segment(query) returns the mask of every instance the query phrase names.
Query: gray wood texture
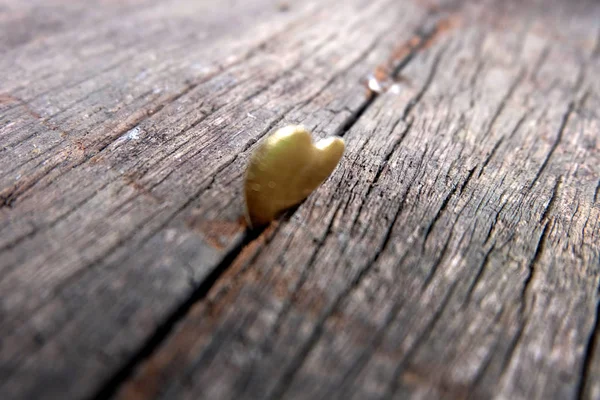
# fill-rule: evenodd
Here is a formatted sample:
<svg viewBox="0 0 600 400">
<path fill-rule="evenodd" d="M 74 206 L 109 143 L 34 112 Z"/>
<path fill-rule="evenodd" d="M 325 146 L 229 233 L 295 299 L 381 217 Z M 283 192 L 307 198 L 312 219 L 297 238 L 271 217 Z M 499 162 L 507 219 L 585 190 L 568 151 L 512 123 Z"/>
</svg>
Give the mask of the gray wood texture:
<svg viewBox="0 0 600 400">
<path fill-rule="evenodd" d="M 465 398 L 600 398 L 600 3 L 590 0 L 448 2 L 407 0 L 243 1 L 140 0 L 87 2 L 1 0 L 0 17 L 0 399 L 94 399 Z M 307 200 L 264 229 L 249 231 L 243 222 L 242 185 L 244 167 L 257 141 L 276 127 L 301 122 L 319 137 L 342 135 L 348 148 L 336 172 Z"/>
</svg>

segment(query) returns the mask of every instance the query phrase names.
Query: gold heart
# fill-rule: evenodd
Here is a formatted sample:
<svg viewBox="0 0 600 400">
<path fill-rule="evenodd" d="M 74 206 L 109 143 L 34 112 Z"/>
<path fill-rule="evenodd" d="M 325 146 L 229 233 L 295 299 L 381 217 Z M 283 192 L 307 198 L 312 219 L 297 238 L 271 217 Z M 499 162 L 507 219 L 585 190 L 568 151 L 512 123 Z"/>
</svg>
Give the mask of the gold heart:
<svg viewBox="0 0 600 400">
<path fill-rule="evenodd" d="M 345 147 L 343 139 L 336 137 L 330 137 L 313 143 L 311 133 L 301 126 L 288 126 L 277 130 L 262 141 L 252 155 L 247 168 L 245 180 L 245 189 L 246 217 L 250 226 L 254 227 L 266 224 L 278 216 L 282 211 L 299 203 L 303 200 L 325 180 L 333 171 L 342 157 Z"/>
</svg>

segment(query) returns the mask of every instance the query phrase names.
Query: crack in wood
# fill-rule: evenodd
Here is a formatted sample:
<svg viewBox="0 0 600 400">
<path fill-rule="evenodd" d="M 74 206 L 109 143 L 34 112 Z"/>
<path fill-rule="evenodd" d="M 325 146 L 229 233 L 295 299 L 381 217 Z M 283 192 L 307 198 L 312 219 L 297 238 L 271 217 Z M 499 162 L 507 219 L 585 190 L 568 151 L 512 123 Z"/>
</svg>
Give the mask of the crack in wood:
<svg viewBox="0 0 600 400">
<path fill-rule="evenodd" d="M 446 209 L 448 205 L 450 200 L 457 191 L 459 187 L 458 183 L 456 183 L 444 198 L 440 206 L 430 222 L 426 227 L 423 234 L 422 250 L 424 250 L 431 232 L 436 224 L 439 220 L 442 214 Z"/>
<path fill-rule="evenodd" d="M 275 317 L 275 321 L 259 346 L 258 351 L 253 354 L 250 366 L 246 369 L 246 373 L 242 375 L 236 385 L 238 393 L 243 393 L 247 387 L 252 377 L 254 370 L 254 366 L 260 356 L 269 352 L 270 341 L 278 334 L 285 318 L 289 313 L 301 292 L 300 290 L 304 285 L 313 269 L 314 263 L 322 247 L 332 231 L 334 223 L 340 213 L 344 208 L 344 204 L 339 204 L 335 210 L 329 222 L 323 235 L 317 239 L 317 242 L 308 261 L 306 262 L 301 274 L 291 290 L 290 296 L 288 296 Z M 278 388 L 274 388 L 274 393 L 278 392 Z M 276 395 L 275 399 L 281 397 Z M 347 204 L 349 200 L 348 198 L 345 203 Z"/>
<path fill-rule="evenodd" d="M 532 285 L 536 272 L 535 266 L 540 262 L 541 255 L 546 246 L 546 242 L 549 234 L 548 227 L 550 223 L 546 221 L 543 227 L 535 248 L 533 257 L 527 266 L 525 280 L 524 278 L 520 299 L 521 297 L 520 315 L 522 320 L 524 316 L 528 311 L 526 302 L 532 290 Z"/>
<path fill-rule="evenodd" d="M 501 145 L 504 141 L 506 139 L 505 136 L 501 136 L 490 151 L 484 160 L 478 173 L 478 178 L 480 178 L 486 168 L 498 150 Z M 521 127 L 523 123 L 528 116 L 528 113 L 524 113 L 522 117 L 518 120 L 511 132 L 508 136 L 508 139 L 512 138 Z"/>
<path fill-rule="evenodd" d="M 435 260 L 427 274 L 424 280 L 422 285 L 422 289 L 425 290 L 429 286 L 437 272 L 438 269 L 442 262 L 448 255 L 448 251 L 449 245 L 453 237 L 454 229 L 458 220 L 458 216 L 453 222 L 445 239 L 441 249 L 438 256 Z"/>
<path fill-rule="evenodd" d="M 540 53 L 540 55 L 531 70 L 531 81 L 536 84 L 538 84 L 538 74 L 542 67 L 546 62 L 551 50 L 551 46 L 546 44 Z"/>
<path fill-rule="evenodd" d="M 470 169 L 465 179 L 461 185 L 460 186 L 459 191 L 459 195 L 462 195 L 465 188 L 466 187 L 468 186 L 473 176 L 474 172 L 478 167 L 478 165 L 476 165 Z"/>
<path fill-rule="evenodd" d="M 14 248 L 24 241 L 33 237 L 37 234 L 47 231 L 51 229 L 62 221 L 66 219 L 81 207 L 95 197 L 97 193 L 93 192 L 87 196 L 79 202 L 75 203 L 74 207 L 70 208 L 69 210 L 47 225 L 43 227 L 35 226 L 32 231 L 26 234 L 17 237 L 13 240 L 8 242 L 0 247 L 0 252 L 8 251 Z M 102 185 L 97 191 L 100 191 L 106 188 L 113 181 L 109 181 Z"/>
<path fill-rule="evenodd" d="M 342 399 L 351 398 L 351 394 L 349 393 L 352 389 L 351 383 L 354 382 L 361 372 L 367 365 L 369 360 L 373 357 L 375 351 L 381 344 L 387 332 L 395 321 L 405 302 L 396 299 L 391 308 L 386 315 L 384 320 L 380 327 L 375 332 L 369 340 L 368 344 L 365 346 L 342 377 L 337 387 L 345 388 L 342 392 L 335 394 L 335 387 L 334 385 L 327 395 L 323 396 L 324 399 L 334 398 L 338 398 Z"/>
<path fill-rule="evenodd" d="M 507 104 L 513 96 L 515 92 L 518 87 L 522 82 L 525 77 L 525 70 L 523 67 L 517 74 L 516 78 L 510 86 L 508 90 L 501 100 L 498 106 L 494 112 L 487 128 L 483 136 L 486 137 L 490 135 L 495 124 L 505 108 Z M 517 123 L 515 130 L 520 126 L 520 123 Z"/>
<path fill-rule="evenodd" d="M 502 203 L 500 207 L 494 214 L 494 216 L 484 240 L 484 244 L 487 244 L 489 242 L 496 230 L 497 225 L 499 221 L 500 215 L 504 210 L 508 203 L 508 199 Z M 500 199 L 503 196 L 501 195 Z"/>
<path fill-rule="evenodd" d="M 325 309 L 316 323 L 309 337 L 304 343 L 293 359 L 285 370 L 280 380 L 278 380 L 277 384 L 265 398 L 269 400 L 279 399 L 284 395 L 292 381 L 294 376 L 301 367 L 319 339 L 323 333 L 327 319 L 340 307 L 343 301 L 360 283 L 364 277 L 376 262 L 387 247 L 391 238 L 391 234 L 396 221 L 403 208 L 403 201 L 398 208 L 389 229 L 387 231 L 382 243 L 375 254 L 371 262 L 367 263 L 356 275 L 338 296 Z"/>
<path fill-rule="evenodd" d="M 487 267 L 489 263 L 491 254 L 495 249 L 495 244 L 492 244 L 489 249 L 485 253 L 483 259 L 479 264 L 475 273 L 474 277 L 471 281 L 466 291 L 465 299 L 462 304 L 463 308 L 467 307 L 471 302 L 472 296 L 475 289 Z"/>
<path fill-rule="evenodd" d="M 500 371 L 500 377 L 505 375 L 516 351 L 516 350 L 522 339 L 526 324 L 522 317 L 519 317 L 519 324 L 515 333 L 510 341 L 507 349 L 501 363 Z"/>
<path fill-rule="evenodd" d="M 158 326 L 141 347 L 120 369 L 103 384 L 97 392 L 90 397 L 90 400 L 110 399 L 118 390 L 121 386 L 133 373 L 136 367 L 146 359 L 163 343 L 165 339 L 173 330 L 179 321 L 188 314 L 193 305 L 205 298 L 222 274 L 228 269 L 231 264 L 243 249 L 261 236 L 266 228 L 256 230 L 247 230 L 243 238 L 234 246 L 227 253 L 220 263 L 214 268 L 209 273 L 182 304 L 178 305 L 172 312 L 168 313 L 168 318 Z"/>
<path fill-rule="evenodd" d="M 397 150 L 404 139 L 412 127 L 412 121 L 410 121 L 402 131 L 399 136 L 394 142 L 390 151 L 385 154 L 382 161 L 380 162 L 374 178 L 370 183 L 364 196 L 363 197 L 357 213 L 357 217 L 351 225 L 350 230 L 351 232 L 355 232 L 356 224 L 361 213 L 372 191 L 377 185 L 382 173 L 387 165 L 392 156 Z M 392 126 L 391 132 L 393 133 L 399 121 L 404 121 L 403 116 Z"/>
<path fill-rule="evenodd" d="M 405 121 L 408 116 L 416 105 L 417 105 L 429 88 L 434 78 L 437 71 L 443 55 L 448 47 L 442 47 L 435 56 L 431 68 L 423 85 L 415 97 L 410 100 L 405 108 L 401 119 Z"/>
<path fill-rule="evenodd" d="M 537 171 L 535 176 L 527 188 L 531 190 L 540 177 L 543 172 L 547 166 L 552 156 L 558 147 L 563 137 L 564 132 L 574 109 L 574 102 L 570 102 L 567 107 L 566 111 L 563 115 L 556 137 L 544 159 L 541 165 Z"/>
<path fill-rule="evenodd" d="M 364 278 L 377 262 L 388 246 L 392 237 L 392 233 L 399 217 L 404 208 L 408 193 L 413 186 L 418 174 L 416 170 L 412 179 L 403 194 L 390 224 L 380 245 L 370 261 L 365 264 L 351 280 L 348 284 L 325 309 L 319 318 L 309 337 L 303 345 L 285 371 L 278 383 L 266 398 L 270 400 L 281 398 L 285 393 L 289 387 L 295 375 L 301 367 L 323 333 L 324 329 L 325 323 L 340 307 L 345 299 L 360 285 Z"/>
<path fill-rule="evenodd" d="M 400 377 L 410 360 L 420 348 L 425 341 L 428 340 L 448 305 L 457 285 L 457 281 L 451 283 L 449 288 L 440 302 L 441 304 L 436 309 L 430 320 L 428 321 L 421 334 L 404 354 L 401 361 L 395 367 L 384 395 L 381 398 L 387 400 L 393 399 L 400 386 Z"/>
<path fill-rule="evenodd" d="M 215 177 L 223 170 L 234 163 L 236 156 L 223 165 L 213 173 L 206 184 L 200 185 L 200 189 L 182 205 L 164 219 L 156 229 L 152 230 L 141 239 L 137 247 L 140 248 L 146 243 L 155 235 L 162 230 L 171 222 L 174 217 L 178 215 L 190 205 L 205 190 L 214 183 Z M 131 233 L 120 239 L 97 259 L 93 260 L 88 264 L 68 277 L 54 288 L 53 293 L 60 293 L 63 288 L 69 286 L 80 276 L 90 269 L 99 265 L 107 259 L 118 249 L 125 245 L 138 233 L 137 230 L 132 230 Z M 142 220 L 139 225 L 138 229 L 145 225 L 155 217 L 161 213 L 162 209 L 159 209 Z M 140 194 L 136 194 L 118 207 L 113 213 L 114 213 L 130 204 Z M 135 249 L 131 249 L 125 259 L 119 261 L 126 262 L 128 257 L 132 257 L 135 253 Z M 42 304 L 31 311 L 32 315 L 44 305 Z"/>
<path fill-rule="evenodd" d="M 400 118 L 397 119 L 391 129 L 392 133 L 400 122 L 406 123 L 406 127 L 401 133 L 399 137 L 394 143 L 391 150 L 385 154 L 383 160 L 380 164 L 373 180 L 369 186 L 358 211 L 357 216 L 360 214 L 371 192 L 376 185 L 380 178 L 381 174 L 387 165 L 391 157 L 396 151 L 412 127 L 412 120 L 407 120 L 407 118 L 414 107 L 423 97 L 432 82 L 443 54 L 446 48 L 442 48 L 436 55 L 431 68 L 425 82 L 417 94 L 409 101 Z M 411 51 L 394 69 L 393 76 L 396 76 L 401 73 L 402 69 L 406 67 L 415 54 L 423 49 L 427 41 L 436 33 L 435 29 L 422 35 L 419 43 L 413 47 Z M 372 94 L 368 101 L 365 105 L 365 109 L 370 106 L 378 95 L 376 92 L 371 92 Z M 352 123 L 352 125 L 358 120 L 364 111 L 363 109 Z M 351 226 L 351 231 L 354 231 L 357 220 L 355 219 Z M 362 146 L 366 146 L 366 140 Z"/>
<path fill-rule="evenodd" d="M 590 331 L 584 348 L 582 365 L 578 383 L 577 384 L 577 399 L 582 400 L 582 399 L 591 398 L 592 393 L 587 393 L 592 389 L 588 389 L 588 387 L 595 379 L 591 371 L 594 360 L 594 356 L 598 353 L 598 346 L 600 346 L 600 279 L 599 277 L 596 292 L 596 312 L 593 320 L 592 327 Z"/>
<path fill-rule="evenodd" d="M 552 210 L 562 184 L 563 178 L 561 174 L 556 180 L 554 187 L 553 187 L 551 195 L 549 200 L 544 209 L 539 221 L 541 222 L 547 219 L 549 215 Z"/>
<path fill-rule="evenodd" d="M 541 255 L 545 248 L 547 239 L 549 233 L 548 229 L 550 222 L 546 221 L 543 227 L 535 248 L 533 257 L 527 265 L 526 274 L 519 298 L 518 315 L 518 327 L 516 332 L 510 342 L 501 364 L 500 373 L 501 378 L 508 372 L 509 365 L 513 361 L 515 352 L 520 344 L 524 333 L 528 323 L 529 313 L 533 305 L 528 306 L 527 302 L 530 297 L 535 301 L 535 294 L 531 294 L 532 288 L 532 284 L 535 278 L 536 272 L 536 266 L 540 261 Z"/>
<path fill-rule="evenodd" d="M 99 143 L 97 149 L 91 149 L 72 164 L 63 173 L 71 169 L 76 168 L 99 155 L 124 134 L 163 109 L 165 107 L 183 97 L 200 85 L 214 78 L 231 68 L 241 64 L 246 61 L 255 56 L 264 48 L 265 44 L 280 35 L 285 34 L 287 29 L 282 29 L 261 42 L 242 56 L 223 66 L 220 66 L 214 71 L 193 82 L 186 82 L 186 86 L 181 90 L 169 96 L 157 104 L 147 109 L 141 110 L 133 114 L 134 116 L 133 120 L 125 124 Z M 13 203 L 24 193 L 40 181 L 52 171 L 66 162 L 70 155 L 69 153 L 66 158 L 56 160 L 53 165 L 46 167 L 39 173 L 27 180 L 25 185 L 18 183 L 11 188 L 6 189 L 0 193 L 0 208 L 5 207 L 12 207 Z M 68 109 L 68 107 L 43 120 L 47 121 L 55 115 L 59 115 Z M 54 155 L 38 165 L 45 165 L 58 155 Z M 60 143 L 49 148 L 45 154 L 60 146 Z M 26 140 L 36 135 L 33 134 L 22 140 Z M 200 120 L 204 120 L 209 115 L 204 115 Z M 113 67 L 117 67 L 123 63 L 118 63 Z M 328 42 L 324 41 L 320 45 L 324 45 Z M 299 18 L 298 22 L 304 18 Z M 88 93 L 88 97 L 93 93 Z M 43 156 L 40 154 L 37 158 Z M 184 130 L 179 133 L 184 133 Z"/>
</svg>

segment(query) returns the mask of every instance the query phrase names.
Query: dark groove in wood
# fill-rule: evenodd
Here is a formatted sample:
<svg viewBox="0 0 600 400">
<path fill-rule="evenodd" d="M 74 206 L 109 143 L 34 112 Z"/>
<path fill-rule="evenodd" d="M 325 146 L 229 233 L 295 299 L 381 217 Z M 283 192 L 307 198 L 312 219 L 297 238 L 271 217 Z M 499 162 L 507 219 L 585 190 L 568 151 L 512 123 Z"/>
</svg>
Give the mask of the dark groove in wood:
<svg viewBox="0 0 600 400">
<path fill-rule="evenodd" d="M 139 350 L 135 352 L 131 358 L 97 390 L 95 394 L 90 397 L 90 400 L 99 400 L 110 399 L 116 393 L 123 383 L 131 377 L 134 372 L 136 367 L 151 355 L 160 346 L 173 330 L 179 321 L 181 321 L 188 313 L 192 306 L 206 297 L 208 293 L 222 275 L 245 247 L 249 245 L 255 240 L 264 232 L 266 228 L 252 230 L 247 230 L 242 240 L 229 251 L 222 260 L 201 282 L 184 302 L 175 308 L 164 322 L 160 324 L 144 343 Z"/>
<path fill-rule="evenodd" d="M 552 209 L 558 195 L 563 178 L 562 176 L 559 176 L 556 180 L 555 184 L 552 191 L 550 198 L 540 218 L 540 222 L 546 220 L 548 217 Z"/>
<path fill-rule="evenodd" d="M 528 186 L 528 189 L 531 190 L 540 177 L 543 172 L 547 166 L 552 156 L 558 147 L 562 139 L 564 131 L 568 123 L 570 117 L 574 109 L 574 103 L 570 102 L 565 113 L 564 114 L 559 128 L 555 139 L 550 149 L 532 181 Z"/>
<path fill-rule="evenodd" d="M 463 303 L 463 307 L 466 307 L 471 301 L 472 295 L 484 272 L 489 262 L 491 253 L 496 249 L 493 245 L 485 252 L 485 254 L 482 261 L 479 265 L 476 272 L 474 277 L 470 283 L 466 293 L 465 299 Z"/>
<path fill-rule="evenodd" d="M 523 283 L 521 294 L 521 303 L 520 312 L 523 316 L 526 312 L 526 303 L 528 295 L 532 290 L 531 285 L 534 279 L 536 272 L 535 266 L 539 262 L 542 252 L 546 246 L 546 244 L 548 233 L 548 228 L 549 222 L 546 222 L 543 227 L 535 248 L 533 257 L 527 266 L 527 273 Z"/>
<path fill-rule="evenodd" d="M 393 399 L 399 388 L 399 379 L 401 374 L 409 361 L 414 355 L 422 344 L 426 341 L 433 331 L 433 329 L 440 320 L 442 315 L 449 303 L 449 300 L 452 296 L 456 288 L 456 281 L 450 287 L 441 302 L 441 304 L 434 313 L 423 330 L 423 334 L 418 337 L 415 342 L 410 348 L 409 351 L 405 353 L 402 359 L 396 366 L 394 370 L 385 393 L 382 398 L 385 399 Z"/>
<path fill-rule="evenodd" d="M 288 389 L 294 376 L 299 370 L 321 336 L 324 330 L 324 325 L 327 320 L 341 305 L 351 292 L 357 288 L 364 278 L 377 262 L 389 244 L 392 237 L 392 233 L 399 217 L 404 208 L 407 195 L 414 183 L 417 173 L 415 172 L 413 179 L 402 196 L 402 200 L 398 206 L 384 237 L 382 242 L 371 260 L 355 275 L 341 293 L 336 297 L 334 301 L 327 306 L 317 322 L 315 327 L 307 340 L 302 346 L 292 361 L 285 370 L 282 376 L 278 381 L 276 386 L 267 397 L 268 400 L 275 400 L 281 398 Z"/>
<path fill-rule="evenodd" d="M 522 68 L 506 93 L 501 100 L 493 115 L 487 128 L 484 134 L 484 138 L 485 137 L 489 136 L 495 124 L 505 108 L 507 104 L 513 96 L 517 88 L 521 83 L 525 77 L 525 72 Z M 521 124 L 517 124 L 517 128 L 518 126 Z"/>
<path fill-rule="evenodd" d="M 460 187 L 456 182 L 452 187 L 446 196 L 444 197 L 442 202 L 432 219 L 426 227 L 424 231 L 423 237 L 424 237 L 422 244 L 422 248 L 424 249 L 427 243 L 429 237 L 434 227 L 439 220 L 441 216 L 446 209 L 451 199 Z"/>
<path fill-rule="evenodd" d="M 594 378 L 591 371 L 594 353 L 595 355 L 600 344 L 600 278 L 599 281 L 598 288 L 596 291 L 596 312 L 591 330 L 589 334 L 587 342 L 584 349 L 584 354 L 581 373 L 579 381 L 577 385 L 577 399 L 581 400 L 586 398 L 590 398 L 591 394 L 586 392 L 586 387 Z"/>
</svg>

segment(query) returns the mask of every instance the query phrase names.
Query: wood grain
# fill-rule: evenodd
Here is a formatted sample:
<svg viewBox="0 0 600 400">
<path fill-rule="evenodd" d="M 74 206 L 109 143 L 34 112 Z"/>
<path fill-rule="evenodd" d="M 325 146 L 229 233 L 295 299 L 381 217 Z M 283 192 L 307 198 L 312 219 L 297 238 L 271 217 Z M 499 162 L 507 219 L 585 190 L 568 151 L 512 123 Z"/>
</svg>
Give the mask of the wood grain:
<svg viewBox="0 0 600 400">
<path fill-rule="evenodd" d="M 600 282 L 600 82 L 600 6 L 594 1 L 496 2 L 339 1 L 279 3 L 267 0 L 210 2 L 176 1 L 101 2 L 94 6 L 57 1 L 24 3 L 9 1 L 0 10 L 0 45 L 0 175 L 0 398 L 232 398 L 600 398 L 599 292 Z M 344 135 L 348 151 L 333 176 L 300 206 L 262 231 L 248 231 L 242 219 L 242 171 L 256 142 L 275 127 L 301 122 L 319 136 Z M 381 92 L 367 89 L 368 79 L 379 81 Z"/>
</svg>

